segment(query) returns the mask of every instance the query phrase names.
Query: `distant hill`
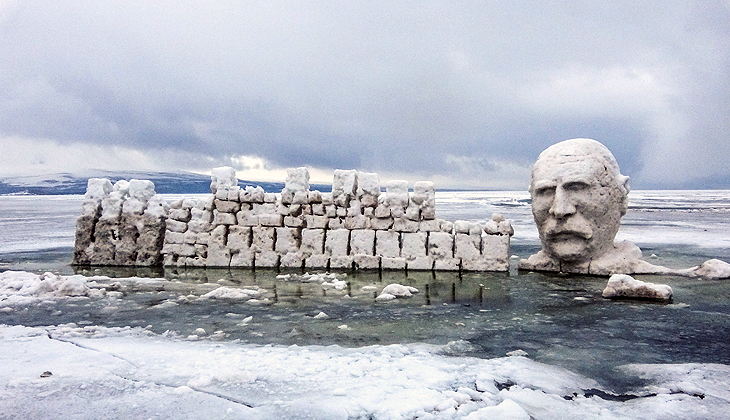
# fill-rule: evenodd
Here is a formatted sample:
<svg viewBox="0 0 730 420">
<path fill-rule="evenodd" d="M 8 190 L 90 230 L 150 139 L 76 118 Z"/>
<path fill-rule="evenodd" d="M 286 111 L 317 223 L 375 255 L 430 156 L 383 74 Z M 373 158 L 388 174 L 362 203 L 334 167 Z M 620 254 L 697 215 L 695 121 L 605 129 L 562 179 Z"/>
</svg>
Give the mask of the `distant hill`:
<svg viewBox="0 0 730 420">
<path fill-rule="evenodd" d="M 210 192 L 210 176 L 187 172 L 181 172 L 103 171 L 99 170 L 82 174 L 63 173 L 31 176 L 20 176 L 0 178 L 0 195 L 58 195 L 85 194 L 88 178 L 109 178 L 113 183 L 119 180 L 141 179 L 150 180 L 155 184 L 156 192 L 164 194 L 194 194 Z M 260 186 L 267 192 L 280 192 L 284 186 L 284 182 L 256 182 L 240 180 L 238 184 L 242 187 L 251 186 Z M 331 185 L 318 185 L 311 185 L 310 189 L 325 192 L 331 191 Z"/>
</svg>

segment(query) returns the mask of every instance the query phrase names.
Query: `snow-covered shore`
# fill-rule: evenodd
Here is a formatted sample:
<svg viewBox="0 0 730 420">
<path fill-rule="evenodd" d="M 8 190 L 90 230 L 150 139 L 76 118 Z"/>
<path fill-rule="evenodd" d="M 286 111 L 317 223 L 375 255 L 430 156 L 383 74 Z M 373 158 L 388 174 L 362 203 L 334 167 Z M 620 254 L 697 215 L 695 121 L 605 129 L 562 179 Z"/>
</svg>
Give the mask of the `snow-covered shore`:
<svg viewBox="0 0 730 420">
<path fill-rule="evenodd" d="M 365 347 L 260 345 L 227 339 L 222 332 L 191 337 L 174 332 L 154 333 L 151 328 L 107 327 L 92 325 L 63 324 L 37 327 L 0 325 L 0 418 L 226 418 L 277 419 L 303 418 L 322 419 L 374 418 L 379 419 L 528 419 L 612 418 L 650 419 L 669 418 L 722 419 L 730 402 L 730 366 L 718 364 L 635 364 L 620 367 L 630 376 L 647 380 L 647 384 L 620 395 L 613 395 L 596 381 L 562 368 L 534 361 L 521 351 L 509 352 L 513 356 L 488 359 L 468 357 L 470 342 L 456 341 L 443 346 L 419 343 L 369 346 Z M 0 272 L 0 299 L 3 312 L 10 314 L 31 306 L 55 301 L 80 302 L 96 299 L 123 299 L 124 283 L 158 285 L 166 280 L 157 279 L 40 275 L 24 272 Z M 260 299 L 260 291 L 249 288 L 230 288 L 209 284 L 199 289 L 200 299 L 231 299 L 242 304 Z M 339 281 L 325 275 L 319 280 Z"/>
<path fill-rule="evenodd" d="M 403 419 L 463 418 L 468 419 L 508 418 L 521 419 L 619 418 L 644 419 L 673 418 L 722 418 L 730 401 L 730 366 L 701 364 L 665 365 L 632 365 L 625 368 L 651 381 L 649 386 L 636 390 L 636 398 L 618 402 L 601 393 L 596 382 L 563 369 L 535 362 L 520 356 L 491 359 L 446 356 L 440 346 L 419 344 L 344 348 L 336 346 L 264 346 L 206 340 L 193 342 L 151 333 L 144 329 L 85 327 L 62 325 L 39 328 L 0 325 L 0 365 L 0 417 L 7 418 L 226 418 L 278 419 L 289 418 L 343 419 L 352 418 Z"/>
</svg>

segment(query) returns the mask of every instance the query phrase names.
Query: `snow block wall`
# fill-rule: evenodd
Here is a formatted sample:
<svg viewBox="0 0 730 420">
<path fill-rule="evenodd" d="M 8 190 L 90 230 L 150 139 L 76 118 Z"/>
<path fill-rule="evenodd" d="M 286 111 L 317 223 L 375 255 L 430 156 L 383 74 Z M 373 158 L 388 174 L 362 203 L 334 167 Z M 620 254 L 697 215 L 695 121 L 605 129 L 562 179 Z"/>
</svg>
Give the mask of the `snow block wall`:
<svg viewBox="0 0 730 420">
<path fill-rule="evenodd" d="M 159 252 L 165 266 L 210 267 L 278 267 L 291 268 L 501 271 L 508 270 L 509 242 L 513 231 L 510 223 L 497 213 L 484 225 L 462 221 L 452 222 L 435 218 L 435 192 L 433 183 L 425 181 L 415 183 L 412 193 L 406 181 L 388 181 L 383 195 L 377 174 L 348 170 L 335 170 L 331 194 L 309 190 L 309 174 L 306 168 L 289 169 L 282 194 L 266 193 L 259 187 L 240 188 L 233 168 L 215 168 L 212 175 L 211 195 L 202 200 L 182 199 L 171 203 L 166 211 L 164 241 Z M 81 263 L 105 265 L 119 264 L 116 258 L 105 258 Z M 86 242 L 79 242 L 79 231 L 87 217 L 85 212 L 79 220 L 77 232 L 77 252 Z M 108 236 L 102 236 L 102 242 L 110 240 Z"/>
<path fill-rule="evenodd" d="M 161 263 L 161 249 L 164 241 L 167 204 L 160 196 L 155 194 L 154 185 L 151 181 L 145 180 L 118 181 L 113 186 L 108 179 L 93 178 L 88 180 L 87 189 L 82 207 L 82 213 L 76 223 L 75 246 L 72 264 L 81 265 L 155 266 Z"/>
</svg>

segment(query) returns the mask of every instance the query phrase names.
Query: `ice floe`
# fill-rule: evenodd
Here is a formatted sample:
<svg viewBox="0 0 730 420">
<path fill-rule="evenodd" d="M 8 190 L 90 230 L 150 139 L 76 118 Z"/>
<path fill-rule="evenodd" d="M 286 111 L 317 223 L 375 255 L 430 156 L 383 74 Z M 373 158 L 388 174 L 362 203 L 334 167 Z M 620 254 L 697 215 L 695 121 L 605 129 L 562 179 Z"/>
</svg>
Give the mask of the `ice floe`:
<svg viewBox="0 0 730 420">
<path fill-rule="evenodd" d="M 381 301 L 385 301 L 394 299 L 400 297 L 411 297 L 414 293 L 418 293 L 418 289 L 414 287 L 393 283 L 386 286 L 377 297 L 376 299 Z"/>
</svg>

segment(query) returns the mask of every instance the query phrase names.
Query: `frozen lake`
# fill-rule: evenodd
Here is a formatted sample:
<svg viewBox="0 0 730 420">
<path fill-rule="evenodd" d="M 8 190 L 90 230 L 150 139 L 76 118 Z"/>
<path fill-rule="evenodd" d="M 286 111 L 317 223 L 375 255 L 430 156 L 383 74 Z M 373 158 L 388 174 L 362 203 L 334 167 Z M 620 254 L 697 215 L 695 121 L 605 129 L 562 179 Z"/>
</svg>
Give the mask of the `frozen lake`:
<svg viewBox="0 0 730 420">
<path fill-rule="evenodd" d="M 106 291 L 85 298 L 35 297 L 15 301 L 0 292 L 0 337 L 4 348 L 38 353 L 38 360 L 3 351 L 0 362 L 19 366 L 1 374 L 0 417 L 22 415 L 50 416 L 43 407 L 58 407 L 71 417 L 95 418 L 72 394 L 75 386 L 98 387 L 93 400 L 106 407 L 116 407 L 107 385 L 90 385 L 99 365 L 119 386 L 121 395 L 138 406 L 143 418 L 166 418 L 165 414 L 148 402 L 161 395 L 194 411 L 198 405 L 240 418 L 488 418 L 497 415 L 518 418 L 583 418 L 600 411 L 602 418 L 679 418 L 686 409 L 695 418 L 716 418 L 730 403 L 730 281 L 708 281 L 675 277 L 637 276 L 641 280 L 671 285 L 675 299 L 670 305 L 601 299 L 606 278 L 517 272 L 501 273 L 337 272 L 339 288 L 306 278 L 298 271 L 249 270 L 117 269 L 76 270 L 69 265 L 81 196 L 0 196 L 0 270 L 20 270 L 38 274 L 48 271 L 64 275 L 82 274 L 93 289 Z M 619 237 L 639 244 L 650 262 L 677 268 L 696 265 L 711 257 L 730 261 L 730 191 L 633 191 Z M 495 211 L 512 220 L 515 232 L 512 243 L 513 264 L 540 249 L 527 193 L 519 192 L 437 192 L 437 217 L 449 220 L 486 221 Z M 408 299 L 380 303 L 373 298 L 389 282 L 416 287 L 420 292 Z M 202 297 L 219 287 L 257 291 L 256 299 L 228 300 Z M 51 380 L 37 378 L 44 370 L 57 370 Z M 26 391 L 27 407 L 12 397 Z M 299 386 L 321 386 L 321 392 L 303 391 Z M 90 362 L 65 360 L 79 357 L 87 353 Z M 256 383 L 266 373 L 268 383 Z M 139 382 L 156 385 L 148 389 Z M 371 372 L 361 366 L 366 360 Z"/>
</svg>

